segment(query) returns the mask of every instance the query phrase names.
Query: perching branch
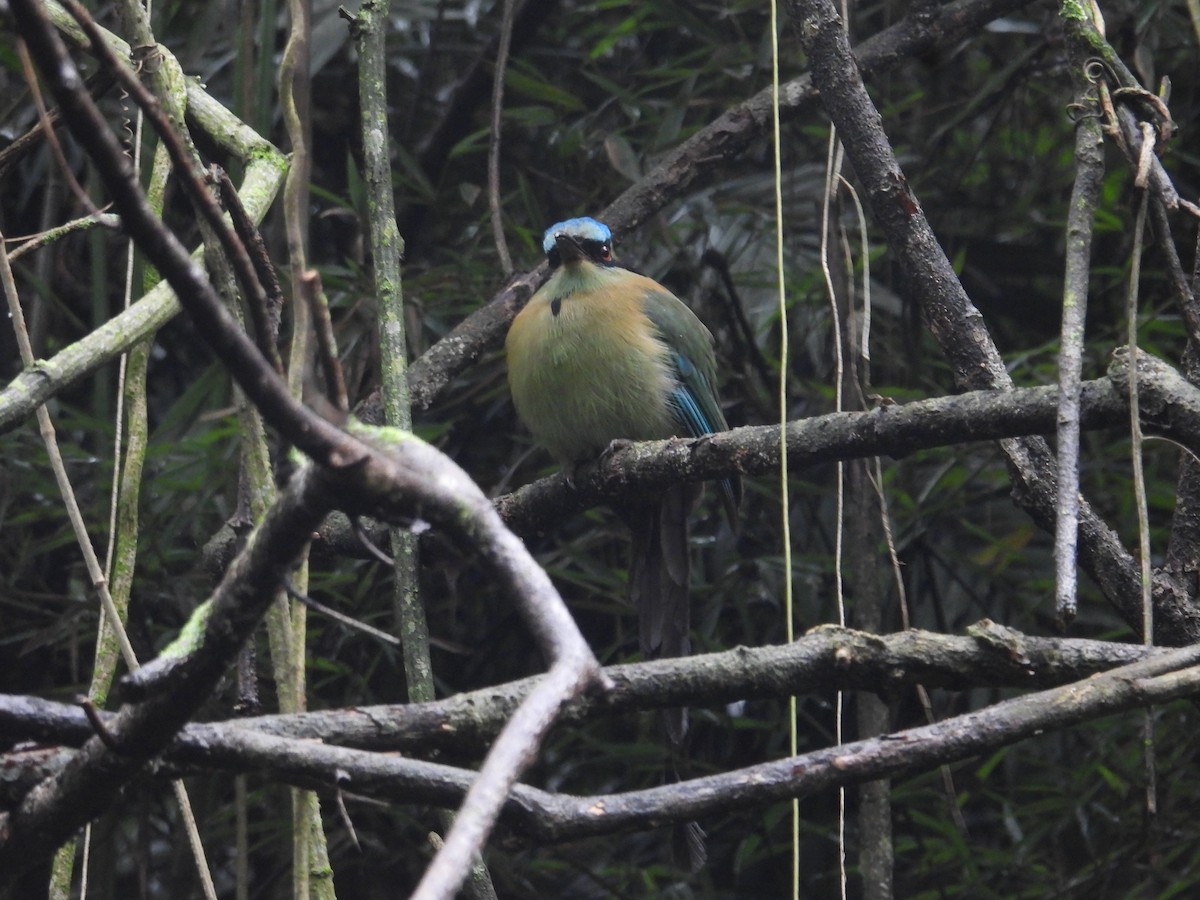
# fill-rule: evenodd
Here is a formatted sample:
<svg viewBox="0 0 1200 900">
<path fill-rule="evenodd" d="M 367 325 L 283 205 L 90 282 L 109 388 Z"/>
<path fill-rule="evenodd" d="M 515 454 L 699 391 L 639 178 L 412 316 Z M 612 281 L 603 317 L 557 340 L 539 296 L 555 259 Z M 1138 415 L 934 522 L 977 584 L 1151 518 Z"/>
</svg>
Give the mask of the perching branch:
<svg viewBox="0 0 1200 900">
<path fill-rule="evenodd" d="M 796 471 L 822 463 L 880 455 L 898 458 L 913 452 L 966 442 L 1055 433 L 1058 403 L 1058 389 L 1048 386 L 1004 391 L 987 390 L 882 407 L 866 412 L 826 414 L 792 422 L 788 425 L 789 465 Z M 753 426 L 694 440 L 680 439 L 636 444 L 611 453 L 601 462 L 578 469 L 572 484 L 560 473 L 540 480 L 495 500 L 502 518 L 519 534 L 534 534 L 561 520 L 644 486 L 719 478 L 735 472 L 750 475 L 775 471 L 778 464 L 778 426 Z M 1138 372 L 1142 422 L 1147 432 L 1166 437 L 1200 455 L 1200 392 L 1167 363 L 1139 353 Z M 1106 378 L 1081 383 L 1079 423 L 1083 430 L 1128 427 L 1128 354 L 1117 352 Z M 1200 615 L 1167 573 L 1159 573 L 1154 585 L 1160 615 L 1156 628 L 1158 642 L 1176 647 L 1200 639 Z M 364 554 L 344 519 L 335 516 L 322 526 L 316 548 L 357 557 Z M 1114 603 L 1132 629 L 1140 628 L 1141 609 L 1128 598 L 1138 597 L 1137 587 Z M 1081 563 L 1098 584 L 1114 583 L 1107 570 L 1116 563 L 1088 556 Z M 217 571 L 231 544 L 230 535 L 204 548 Z"/>
<path fill-rule="evenodd" d="M 887 404 L 870 411 L 827 414 L 789 422 L 789 465 L 796 471 L 822 463 L 881 455 L 899 458 L 916 451 L 1022 435 L 1054 433 L 1057 402 L 1057 389 L 1047 386 L 1004 391 L 981 391 L 900 404 Z M 778 426 L 750 426 L 698 439 L 675 439 L 631 445 L 607 455 L 602 463 L 578 469 L 572 485 L 560 474 L 544 478 L 496 499 L 496 506 L 510 528 L 525 536 L 634 489 L 653 484 L 718 478 L 737 473 L 753 475 L 776 471 L 778 464 Z M 1200 395 L 1169 364 L 1143 356 L 1140 371 L 1143 391 L 1158 399 L 1146 413 L 1148 429 L 1200 448 Z M 1128 420 L 1126 358 L 1115 358 L 1108 377 L 1082 383 L 1081 426 L 1087 430 L 1124 427 Z M 345 517 L 335 514 L 321 526 L 314 550 L 364 559 L 369 556 Z M 235 542 L 231 529 L 224 528 L 203 550 L 207 568 L 219 574 L 230 559 Z M 382 542 L 386 536 L 376 525 L 367 532 L 373 541 Z"/>
</svg>

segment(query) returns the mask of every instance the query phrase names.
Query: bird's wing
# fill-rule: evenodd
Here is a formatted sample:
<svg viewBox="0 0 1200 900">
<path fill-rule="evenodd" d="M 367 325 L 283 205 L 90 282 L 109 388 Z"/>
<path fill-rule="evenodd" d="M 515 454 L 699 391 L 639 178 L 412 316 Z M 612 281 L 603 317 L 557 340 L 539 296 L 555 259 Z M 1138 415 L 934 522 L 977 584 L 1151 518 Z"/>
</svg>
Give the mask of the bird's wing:
<svg viewBox="0 0 1200 900">
<path fill-rule="evenodd" d="M 659 288 L 647 291 L 643 302 L 645 313 L 658 331 L 661 339 L 670 349 L 679 384 L 671 400 L 679 420 L 690 436 L 696 437 L 728 429 L 716 392 L 716 364 L 711 333 L 687 306 L 671 293 Z"/>
<path fill-rule="evenodd" d="M 678 383 L 671 396 L 671 403 L 678 420 L 691 437 L 728 430 L 716 389 L 716 363 L 711 332 L 683 302 L 654 282 L 650 282 L 653 286 L 644 297 L 644 311 L 670 349 Z M 742 492 L 741 480 L 736 477 L 721 480 L 722 500 L 731 524 L 736 523 Z"/>
</svg>

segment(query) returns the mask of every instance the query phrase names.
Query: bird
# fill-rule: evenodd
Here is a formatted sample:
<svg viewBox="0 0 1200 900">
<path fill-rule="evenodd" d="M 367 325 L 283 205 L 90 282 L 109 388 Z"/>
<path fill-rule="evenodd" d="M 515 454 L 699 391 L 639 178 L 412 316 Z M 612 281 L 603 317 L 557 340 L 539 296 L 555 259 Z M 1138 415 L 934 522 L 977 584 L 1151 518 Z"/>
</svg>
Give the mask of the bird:
<svg viewBox="0 0 1200 900">
<path fill-rule="evenodd" d="M 512 322 L 506 338 L 509 387 L 518 414 L 534 437 L 571 474 L 580 463 L 598 458 L 617 442 L 701 436 L 729 429 L 716 391 L 717 369 L 712 334 L 687 305 L 655 280 L 616 264 L 610 227 L 593 218 L 579 217 L 557 223 L 545 231 L 542 246 L 551 270 L 549 278 Z M 628 593 L 638 616 L 640 649 L 644 659 L 684 656 L 690 651 L 688 518 L 702 488 L 689 484 L 676 484 L 624 498 L 614 504 L 633 534 Z M 663 714 L 668 739 L 678 748 L 687 730 L 687 710 L 677 709 Z M 721 494 L 732 525 L 735 521 L 742 487 L 735 475 L 721 480 Z"/>
</svg>

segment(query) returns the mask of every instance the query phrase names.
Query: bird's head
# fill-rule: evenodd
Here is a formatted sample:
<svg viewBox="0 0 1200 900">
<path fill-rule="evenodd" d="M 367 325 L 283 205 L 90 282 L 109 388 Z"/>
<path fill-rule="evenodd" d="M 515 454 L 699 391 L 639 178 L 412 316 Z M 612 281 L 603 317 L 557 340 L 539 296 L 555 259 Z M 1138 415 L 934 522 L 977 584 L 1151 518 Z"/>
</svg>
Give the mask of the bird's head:
<svg viewBox="0 0 1200 900">
<path fill-rule="evenodd" d="M 586 260 L 597 265 L 608 266 L 613 264 L 611 231 L 606 225 L 590 217 L 568 219 L 552 226 L 544 232 L 543 248 L 552 269 Z"/>
</svg>

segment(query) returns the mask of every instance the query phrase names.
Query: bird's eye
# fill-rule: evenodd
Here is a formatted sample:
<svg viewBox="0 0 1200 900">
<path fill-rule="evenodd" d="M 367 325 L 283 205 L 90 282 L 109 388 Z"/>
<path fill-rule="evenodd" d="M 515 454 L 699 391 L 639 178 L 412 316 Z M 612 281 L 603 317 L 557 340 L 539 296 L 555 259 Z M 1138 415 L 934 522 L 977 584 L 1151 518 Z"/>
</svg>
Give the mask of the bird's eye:
<svg viewBox="0 0 1200 900">
<path fill-rule="evenodd" d="M 600 257 L 604 262 L 608 262 L 612 261 L 612 249 L 610 243 L 604 242 L 600 248 Z"/>
</svg>

